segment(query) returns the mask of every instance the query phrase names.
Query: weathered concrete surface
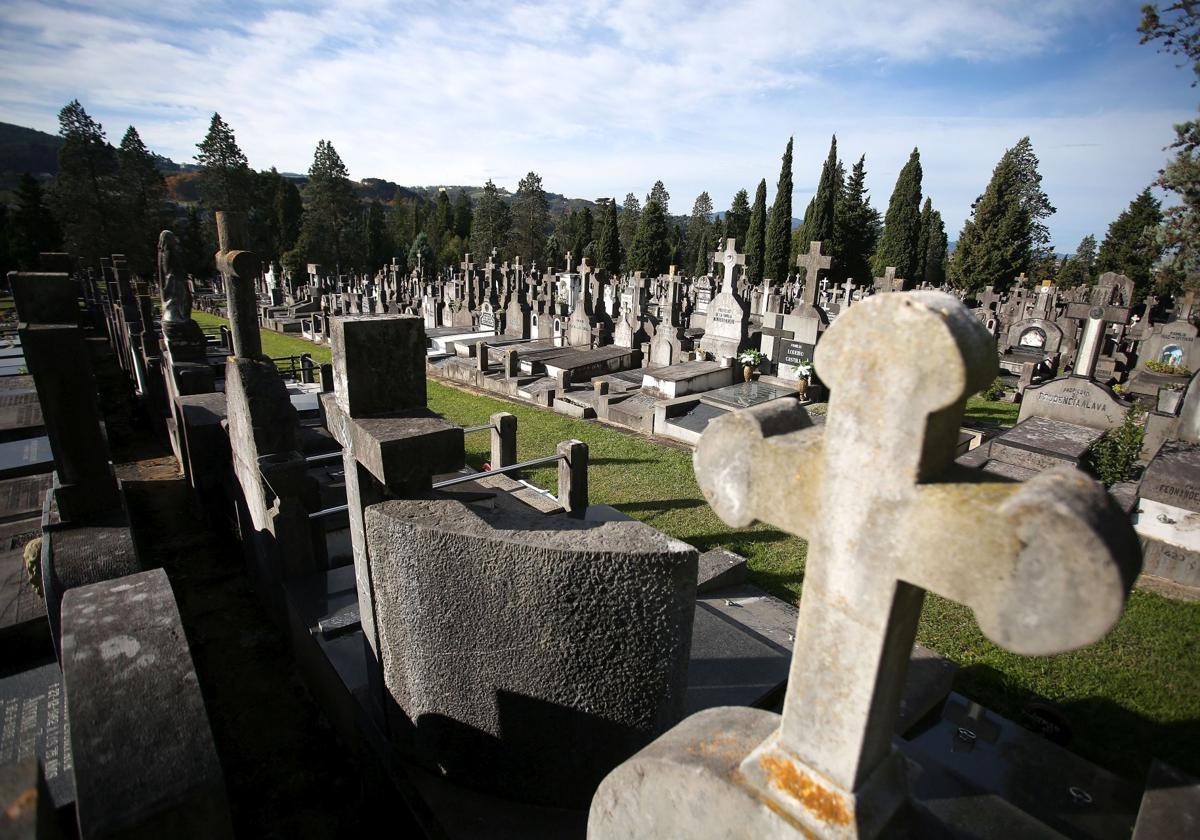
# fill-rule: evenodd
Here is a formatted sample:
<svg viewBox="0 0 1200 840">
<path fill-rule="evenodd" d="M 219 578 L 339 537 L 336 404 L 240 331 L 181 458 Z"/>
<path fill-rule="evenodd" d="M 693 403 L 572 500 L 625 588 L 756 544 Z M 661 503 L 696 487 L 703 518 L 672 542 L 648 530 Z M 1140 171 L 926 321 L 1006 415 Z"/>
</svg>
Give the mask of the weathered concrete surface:
<svg viewBox="0 0 1200 840">
<path fill-rule="evenodd" d="M 425 337 L 423 321 L 417 316 L 374 315 L 332 319 L 331 328 L 336 399 L 344 412 L 354 418 L 406 408 L 423 408 L 426 404 L 425 375 Z"/>
<path fill-rule="evenodd" d="M 182 624 L 166 574 L 160 569 L 70 590 L 63 603 L 63 671 L 71 724 L 71 739 L 81 836 L 86 837 L 127 837 L 216 838 L 233 836 L 222 775 Z"/>
<path fill-rule="evenodd" d="M 634 521 L 587 522 L 502 511 L 478 511 L 451 499 L 390 501 L 368 508 L 366 520 L 386 688 L 396 703 L 392 719 L 413 722 L 417 754 L 455 779 L 526 800 L 562 805 L 583 806 L 605 774 L 676 722 L 683 714 L 695 592 L 696 550 Z"/>
</svg>

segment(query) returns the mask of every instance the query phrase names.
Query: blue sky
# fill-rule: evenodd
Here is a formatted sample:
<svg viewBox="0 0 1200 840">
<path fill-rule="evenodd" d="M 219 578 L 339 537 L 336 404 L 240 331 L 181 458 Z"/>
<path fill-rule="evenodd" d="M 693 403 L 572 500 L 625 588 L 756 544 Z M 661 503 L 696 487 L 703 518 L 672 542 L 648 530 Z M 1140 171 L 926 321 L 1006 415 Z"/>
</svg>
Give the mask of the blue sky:
<svg viewBox="0 0 1200 840">
<path fill-rule="evenodd" d="M 481 183 L 488 177 L 511 190 L 529 169 L 540 173 L 547 189 L 577 197 L 644 195 L 657 178 L 665 181 L 674 213 L 686 213 L 702 189 L 723 209 L 736 191 L 766 178 L 771 199 L 788 135 L 796 136 L 794 214 L 800 216 L 815 186 L 833 132 L 847 165 L 865 153 L 873 202 L 884 209 L 899 169 L 914 146 L 921 148 L 925 191 L 942 212 L 953 240 L 1004 149 L 1028 134 L 1041 161 L 1044 188 L 1059 212 L 1048 221 L 1057 249 L 1071 252 L 1084 233 L 1098 236 L 1162 166 L 1174 124 L 1193 116 L 1199 94 L 1173 59 L 1137 42 L 1138 0 L 1047 0 L 1025 3 L 984 0 L 802 2 L 798 0 L 695 2 L 684 0 L 575 0 L 571 2 L 238 2 L 87 0 L 54 3 L 7 0 L 0 8 L 0 120 L 56 132 L 58 109 L 76 97 L 116 142 L 132 122 L 152 149 L 180 161 L 191 160 L 215 109 L 231 124 L 253 167 L 305 172 L 319 138 L 332 141 L 355 178 L 383 177 L 408 185 Z"/>
</svg>

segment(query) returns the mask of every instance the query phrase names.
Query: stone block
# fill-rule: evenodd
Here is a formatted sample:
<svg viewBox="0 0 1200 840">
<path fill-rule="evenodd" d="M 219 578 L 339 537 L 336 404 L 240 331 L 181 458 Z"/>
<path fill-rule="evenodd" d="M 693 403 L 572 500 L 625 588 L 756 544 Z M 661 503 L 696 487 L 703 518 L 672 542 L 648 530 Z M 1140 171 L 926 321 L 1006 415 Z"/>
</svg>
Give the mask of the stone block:
<svg viewBox="0 0 1200 840">
<path fill-rule="evenodd" d="M 1200 780 L 1158 760 L 1154 760 L 1151 765 L 1133 833 L 1132 840 L 1182 840 L 1200 835 Z"/>
<path fill-rule="evenodd" d="M 71 719 L 71 737 L 81 837 L 133 837 L 210 838 L 233 837 L 222 774 L 180 616 L 165 571 L 155 570 L 71 590 L 63 604 L 63 672 Z"/>
<path fill-rule="evenodd" d="M 80 294 L 78 283 L 66 273 L 34 272 L 10 272 L 8 278 L 13 295 L 19 321 L 28 324 L 62 324 L 77 325 L 79 318 L 79 306 L 78 301 Z"/>
<path fill-rule="evenodd" d="M 722 548 L 717 548 L 700 554 L 698 562 L 698 574 L 697 593 L 708 593 L 718 589 L 743 583 L 746 579 L 747 571 L 746 559 L 735 553 Z"/>
<path fill-rule="evenodd" d="M 339 405 L 345 413 L 354 418 L 376 414 L 423 407 L 427 405 L 424 367 L 425 341 L 423 320 L 415 316 L 376 315 L 334 319 L 331 323 L 331 340 L 334 356 L 335 391 Z"/>
<path fill-rule="evenodd" d="M 389 501 L 367 509 L 367 528 L 385 684 L 394 703 L 393 724 L 412 721 L 417 754 L 453 779 L 524 800 L 576 807 L 586 804 L 603 775 L 677 721 L 684 711 L 688 654 L 695 601 L 696 549 L 634 521 L 588 522 L 498 510 L 477 510 L 450 499 Z"/>
</svg>

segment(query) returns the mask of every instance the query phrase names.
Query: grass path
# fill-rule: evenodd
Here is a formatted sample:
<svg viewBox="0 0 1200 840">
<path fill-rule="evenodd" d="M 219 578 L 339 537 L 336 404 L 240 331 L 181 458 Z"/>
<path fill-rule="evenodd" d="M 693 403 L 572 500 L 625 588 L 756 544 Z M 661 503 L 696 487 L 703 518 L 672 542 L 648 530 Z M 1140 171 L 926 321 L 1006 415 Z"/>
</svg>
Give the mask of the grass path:
<svg viewBox="0 0 1200 840">
<path fill-rule="evenodd" d="M 1150 592 L 1135 591 L 1117 628 L 1103 641 L 1082 651 L 1050 657 L 1020 657 L 1001 650 L 983 637 L 968 609 L 931 594 L 927 597 L 917 640 L 962 665 L 955 688 L 1012 720 L 1023 721 L 1025 705 L 1036 700 L 1049 701 L 1065 713 L 1076 735 L 1070 748 L 1107 768 L 1140 781 L 1152 757 L 1158 757 L 1197 775 L 1200 769 L 1200 603 L 1176 602 Z M 558 441 L 575 438 L 589 444 L 589 486 L 591 502 L 608 504 L 702 550 L 722 545 L 747 557 L 752 581 L 777 596 L 796 602 L 803 586 L 806 542 L 763 524 L 737 530 L 722 523 L 703 499 L 693 475 L 690 452 L 588 421 L 578 421 L 541 409 L 428 382 L 429 408 L 462 425 L 481 424 L 495 411 L 508 411 L 518 416 L 518 457 L 522 460 L 552 453 Z M 275 357 L 309 352 L 317 361 L 329 361 L 329 348 L 263 330 L 263 351 Z M 1015 422 L 1017 406 L 973 398 L 968 405 L 968 418 L 1007 426 Z M 467 436 L 468 461 L 477 466 L 487 458 L 487 436 Z M 530 470 L 529 478 L 545 488 L 555 486 L 553 470 Z M 196 319 L 203 326 L 218 325 L 222 320 L 197 312 Z"/>
</svg>

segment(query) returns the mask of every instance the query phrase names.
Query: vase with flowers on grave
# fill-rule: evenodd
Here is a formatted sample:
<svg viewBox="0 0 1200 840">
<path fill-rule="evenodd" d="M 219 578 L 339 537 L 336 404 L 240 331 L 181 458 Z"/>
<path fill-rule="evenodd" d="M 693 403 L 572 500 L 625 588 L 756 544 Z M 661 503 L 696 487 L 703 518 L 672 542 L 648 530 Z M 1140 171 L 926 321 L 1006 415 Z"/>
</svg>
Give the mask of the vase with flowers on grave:
<svg viewBox="0 0 1200 840">
<path fill-rule="evenodd" d="M 765 357 L 762 353 L 756 350 L 750 349 L 741 352 L 738 357 L 738 362 L 743 366 L 743 376 L 744 382 L 750 382 L 752 377 L 753 371 L 761 364 Z"/>
<path fill-rule="evenodd" d="M 802 402 L 807 398 L 807 394 L 813 370 L 811 363 L 804 362 L 793 366 L 796 377 L 796 388 L 798 397 Z"/>
</svg>

